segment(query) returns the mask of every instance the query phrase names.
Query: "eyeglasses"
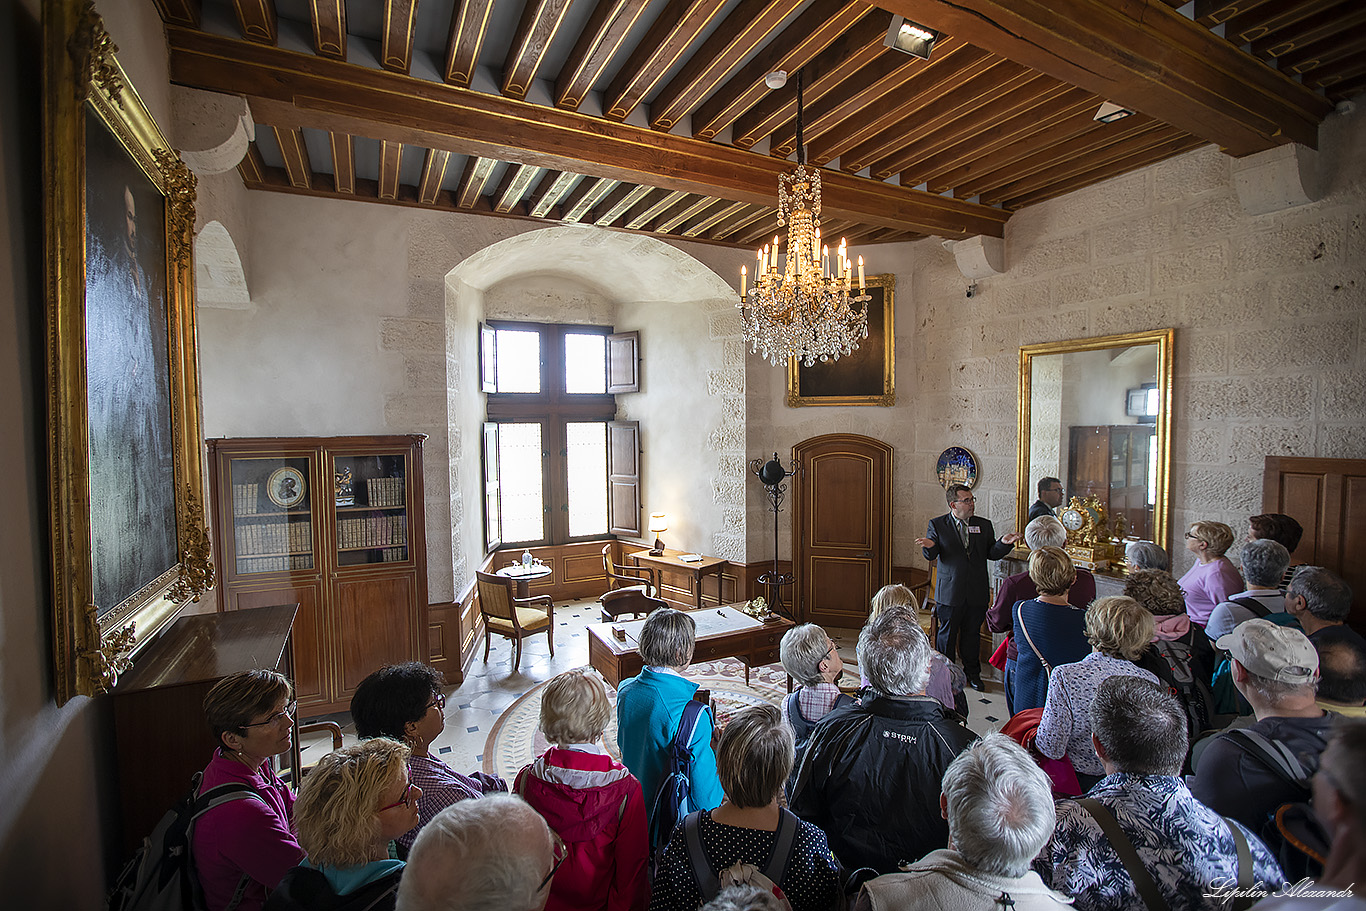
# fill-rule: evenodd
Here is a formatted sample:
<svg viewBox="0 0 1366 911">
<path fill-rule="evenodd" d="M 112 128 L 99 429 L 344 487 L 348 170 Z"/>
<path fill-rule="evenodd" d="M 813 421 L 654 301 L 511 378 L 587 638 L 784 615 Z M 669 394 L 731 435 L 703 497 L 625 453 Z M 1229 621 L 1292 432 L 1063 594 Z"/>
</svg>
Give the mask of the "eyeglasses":
<svg viewBox="0 0 1366 911">
<path fill-rule="evenodd" d="M 287 718 L 292 720 L 296 713 L 297 707 L 297 701 L 291 700 L 286 704 L 282 710 L 273 714 L 264 721 L 260 722 L 244 724 L 240 727 L 247 728 L 257 726 L 274 725 Z"/>
<path fill-rule="evenodd" d="M 445 695 L 437 693 L 434 697 L 432 701 L 427 704 L 426 708 L 430 709 L 434 707 L 444 711 L 446 700 Z"/>
<path fill-rule="evenodd" d="M 400 799 L 396 802 L 381 808 L 375 812 L 380 813 L 400 806 L 409 807 L 411 795 L 416 787 L 409 781 L 406 785 Z"/>
<path fill-rule="evenodd" d="M 970 496 L 965 498 L 961 498 L 955 501 L 957 503 L 975 503 L 975 497 Z"/>
<path fill-rule="evenodd" d="M 1188 532 L 1184 534 L 1184 538 L 1190 540 L 1199 540 L 1198 535 Z"/>
<path fill-rule="evenodd" d="M 537 893 L 545 889 L 568 856 L 568 851 L 567 847 L 557 832 L 551 829 L 552 845 L 552 855 L 554 859 L 553 866 L 538 888 Z"/>
</svg>

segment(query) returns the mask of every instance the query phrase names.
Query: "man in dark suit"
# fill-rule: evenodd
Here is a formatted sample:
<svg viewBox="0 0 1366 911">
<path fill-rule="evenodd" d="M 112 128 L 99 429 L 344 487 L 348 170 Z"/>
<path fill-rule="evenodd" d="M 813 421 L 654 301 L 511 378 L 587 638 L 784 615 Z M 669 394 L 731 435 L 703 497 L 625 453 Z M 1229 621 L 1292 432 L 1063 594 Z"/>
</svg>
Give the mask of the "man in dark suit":
<svg viewBox="0 0 1366 911">
<path fill-rule="evenodd" d="M 926 537 L 915 539 L 926 560 L 938 560 L 935 596 L 937 615 L 936 648 L 952 660 L 957 652 L 970 684 L 980 692 L 983 688 L 980 672 L 980 631 L 990 600 L 987 560 L 998 560 L 1006 556 L 1022 536 L 1014 531 L 997 540 L 991 521 L 975 517 L 975 499 L 970 489 L 962 485 L 950 485 L 945 493 L 951 512 L 930 520 Z"/>
<path fill-rule="evenodd" d="M 1027 522 L 1042 516 L 1056 516 L 1055 510 L 1060 506 L 1063 500 L 1063 487 L 1059 479 L 1054 477 L 1045 477 L 1040 479 L 1037 485 L 1038 498 L 1030 508 L 1028 512 Z"/>
</svg>

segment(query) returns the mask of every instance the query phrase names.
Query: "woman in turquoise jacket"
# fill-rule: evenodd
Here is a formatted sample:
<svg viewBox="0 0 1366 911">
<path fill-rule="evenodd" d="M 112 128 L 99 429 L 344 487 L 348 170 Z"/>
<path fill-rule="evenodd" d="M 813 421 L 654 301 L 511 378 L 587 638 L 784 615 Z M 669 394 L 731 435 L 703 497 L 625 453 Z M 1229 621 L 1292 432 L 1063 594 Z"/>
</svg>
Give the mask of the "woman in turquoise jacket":
<svg viewBox="0 0 1366 911">
<path fill-rule="evenodd" d="M 639 652 L 645 665 L 641 673 L 620 683 L 617 702 L 618 738 L 624 764 L 641 784 L 648 814 L 653 814 L 655 794 L 668 766 L 668 747 L 676 734 L 685 707 L 699 687 L 680 673 L 691 663 L 695 642 L 695 621 L 687 613 L 663 607 L 648 615 L 640 635 Z M 686 811 L 716 809 L 724 795 L 717 771 L 716 759 L 712 744 L 713 720 L 708 709 L 699 719 L 689 747 L 692 760 L 690 803 Z"/>
</svg>

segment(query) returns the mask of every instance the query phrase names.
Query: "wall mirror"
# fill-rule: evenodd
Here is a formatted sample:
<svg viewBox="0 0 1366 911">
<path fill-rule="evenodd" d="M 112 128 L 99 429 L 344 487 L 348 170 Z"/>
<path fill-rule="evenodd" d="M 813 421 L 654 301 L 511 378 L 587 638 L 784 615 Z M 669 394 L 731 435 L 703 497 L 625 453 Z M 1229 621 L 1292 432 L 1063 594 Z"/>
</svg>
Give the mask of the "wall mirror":
<svg viewBox="0 0 1366 911">
<path fill-rule="evenodd" d="M 1173 329 L 1142 332 L 1020 347 L 1017 528 L 1023 529 L 1041 477 L 1056 477 L 1062 482 L 1065 498 L 1096 496 L 1112 516 L 1124 515 L 1130 536 L 1156 541 L 1170 551 L 1168 503 Z"/>
</svg>

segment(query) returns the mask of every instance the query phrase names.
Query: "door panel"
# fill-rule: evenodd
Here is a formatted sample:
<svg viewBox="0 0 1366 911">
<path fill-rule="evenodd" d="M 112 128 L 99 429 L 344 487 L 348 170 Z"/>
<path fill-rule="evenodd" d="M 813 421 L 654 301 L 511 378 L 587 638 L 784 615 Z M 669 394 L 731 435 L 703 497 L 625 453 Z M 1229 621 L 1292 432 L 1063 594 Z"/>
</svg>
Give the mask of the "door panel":
<svg viewBox="0 0 1366 911">
<path fill-rule="evenodd" d="M 335 697 L 337 701 L 349 700 L 362 680 L 372 672 L 387 664 L 401 663 L 419 652 L 412 621 L 414 612 L 412 608 L 416 595 L 413 577 L 406 575 L 337 581 L 334 603 L 340 653 L 338 664 L 339 670 Z"/>
<path fill-rule="evenodd" d="M 860 627 L 866 618 L 872 595 L 891 578 L 891 447 L 876 439 L 856 435 L 832 434 L 797 443 L 792 452 L 803 468 L 794 482 L 794 571 L 796 575 L 796 614 L 799 619 L 825 626 Z"/>
<path fill-rule="evenodd" d="M 236 610 L 298 602 L 298 608 L 294 620 L 291 639 L 292 645 L 295 695 L 302 709 L 332 702 L 331 684 L 326 678 L 325 668 L 331 663 L 324 652 L 328 638 L 324 633 L 322 606 L 321 582 L 306 582 L 255 590 L 233 590 L 228 597 L 227 610 Z"/>
</svg>

